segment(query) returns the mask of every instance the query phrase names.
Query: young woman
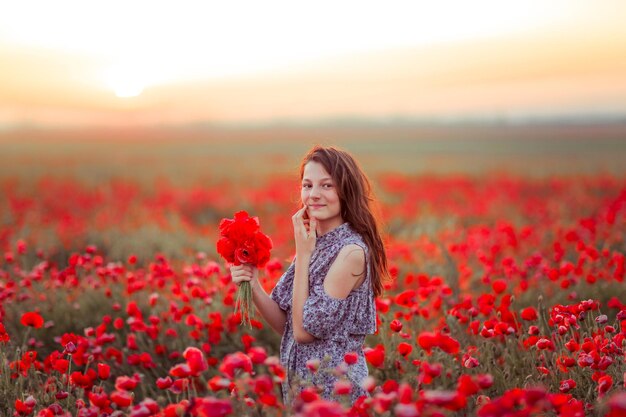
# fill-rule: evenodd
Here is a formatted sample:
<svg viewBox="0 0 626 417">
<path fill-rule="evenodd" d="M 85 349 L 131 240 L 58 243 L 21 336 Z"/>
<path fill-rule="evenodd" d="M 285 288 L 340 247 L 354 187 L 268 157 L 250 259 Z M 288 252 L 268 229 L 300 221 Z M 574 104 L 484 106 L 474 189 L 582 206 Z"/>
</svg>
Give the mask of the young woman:
<svg viewBox="0 0 626 417">
<path fill-rule="evenodd" d="M 365 336 L 376 332 L 376 310 L 374 297 L 382 294 L 382 281 L 388 277 L 386 254 L 371 204 L 373 200 L 369 181 L 352 156 L 346 152 L 337 148 L 316 146 L 304 156 L 300 168 L 302 206 L 292 217 L 296 250 L 295 259 L 268 296 L 258 281 L 258 270 L 249 266 L 231 266 L 231 275 L 234 282 L 250 281 L 253 289 L 253 302 L 260 313 L 273 329 L 281 334 L 280 359 L 287 372 L 287 377 L 282 386 L 284 404 L 291 404 L 303 387 L 313 384 L 325 399 L 335 399 L 335 385 L 350 386 L 352 403 L 359 397 L 368 393 L 360 386 L 369 371 L 362 351 Z"/>
</svg>

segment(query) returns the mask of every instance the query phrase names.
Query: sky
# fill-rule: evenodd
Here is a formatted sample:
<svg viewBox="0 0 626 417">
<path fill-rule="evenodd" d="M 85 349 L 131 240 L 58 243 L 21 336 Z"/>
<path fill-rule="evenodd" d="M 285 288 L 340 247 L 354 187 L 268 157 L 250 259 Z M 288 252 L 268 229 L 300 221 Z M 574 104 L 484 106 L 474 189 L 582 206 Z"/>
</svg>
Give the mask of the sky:
<svg viewBox="0 0 626 417">
<path fill-rule="evenodd" d="M 398 118 L 446 120 L 469 118 L 518 120 L 569 116 L 626 116 L 626 2 L 618 0 L 434 1 L 244 1 L 67 1 L 43 2 L 27 0 L 3 4 L 0 16 L 0 127 L 166 126 L 204 123 L 237 124 L 316 121 L 346 119 L 394 120 Z"/>
</svg>

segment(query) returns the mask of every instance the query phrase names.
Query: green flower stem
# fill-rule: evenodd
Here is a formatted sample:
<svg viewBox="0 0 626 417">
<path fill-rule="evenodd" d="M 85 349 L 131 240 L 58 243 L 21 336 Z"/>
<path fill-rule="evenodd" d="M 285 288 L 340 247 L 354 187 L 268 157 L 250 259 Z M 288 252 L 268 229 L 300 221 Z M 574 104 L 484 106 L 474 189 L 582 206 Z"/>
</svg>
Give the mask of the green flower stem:
<svg viewBox="0 0 626 417">
<path fill-rule="evenodd" d="M 237 290 L 235 306 L 235 312 L 239 311 L 241 314 L 241 325 L 247 325 L 249 329 L 252 327 L 251 322 L 251 318 L 253 315 L 253 306 L 251 282 L 247 281 L 242 281 Z"/>
</svg>

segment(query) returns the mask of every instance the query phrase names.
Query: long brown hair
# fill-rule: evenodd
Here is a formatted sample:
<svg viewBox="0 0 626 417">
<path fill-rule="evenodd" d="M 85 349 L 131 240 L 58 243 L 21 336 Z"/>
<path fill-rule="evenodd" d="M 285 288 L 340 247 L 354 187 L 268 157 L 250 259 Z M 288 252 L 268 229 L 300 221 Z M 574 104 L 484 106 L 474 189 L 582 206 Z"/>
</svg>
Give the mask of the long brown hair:
<svg viewBox="0 0 626 417">
<path fill-rule="evenodd" d="M 303 178 L 305 165 L 312 161 L 320 163 L 331 176 L 337 188 L 337 193 L 340 200 L 341 214 L 343 220 L 349 223 L 353 229 L 362 236 L 369 249 L 371 264 L 372 284 L 375 297 L 383 294 L 383 281 L 389 280 L 388 263 L 383 241 L 379 231 L 379 218 L 374 209 L 374 196 L 369 180 L 355 159 L 347 152 L 336 147 L 327 147 L 316 145 L 303 158 L 300 167 L 300 179 Z"/>
</svg>

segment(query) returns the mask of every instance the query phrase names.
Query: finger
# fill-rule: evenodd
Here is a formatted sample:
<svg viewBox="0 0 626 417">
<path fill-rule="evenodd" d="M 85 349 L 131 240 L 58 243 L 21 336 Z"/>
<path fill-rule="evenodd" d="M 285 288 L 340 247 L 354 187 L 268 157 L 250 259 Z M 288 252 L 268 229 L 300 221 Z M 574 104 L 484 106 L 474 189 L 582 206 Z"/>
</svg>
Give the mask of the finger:
<svg viewBox="0 0 626 417">
<path fill-rule="evenodd" d="M 306 207 L 303 207 L 301 208 L 295 212 L 293 216 L 291 217 L 295 218 L 302 215 L 303 213 L 303 209 Z"/>
<path fill-rule="evenodd" d="M 240 270 L 237 275 L 240 276 L 252 276 L 252 271 L 248 270 Z"/>
<path fill-rule="evenodd" d="M 297 219 L 302 218 L 304 213 L 306 209 L 306 206 L 298 210 L 292 217 L 293 220 Z"/>
<path fill-rule="evenodd" d="M 302 223 L 296 225 L 296 231 L 306 238 L 307 236 L 308 238 L 308 228 Z"/>
<path fill-rule="evenodd" d="M 313 217 L 310 222 L 310 229 L 309 229 L 311 233 L 315 233 L 317 236 L 318 232 L 318 224 L 317 219 Z"/>
<path fill-rule="evenodd" d="M 252 272 L 248 271 L 240 270 L 242 271 L 237 271 L 232 274 L 230 275 L 234 277 L 239 277 L 252 276 Z"/>
<path fill-rule="evenodd" d="M 247 281 L 251 281 L 251 278 L 247 277 L 240 277 L 236 279 L 233 279 L 233 281 L 236 285 L 240 285 L 242 282 Z"/>
</svg>

